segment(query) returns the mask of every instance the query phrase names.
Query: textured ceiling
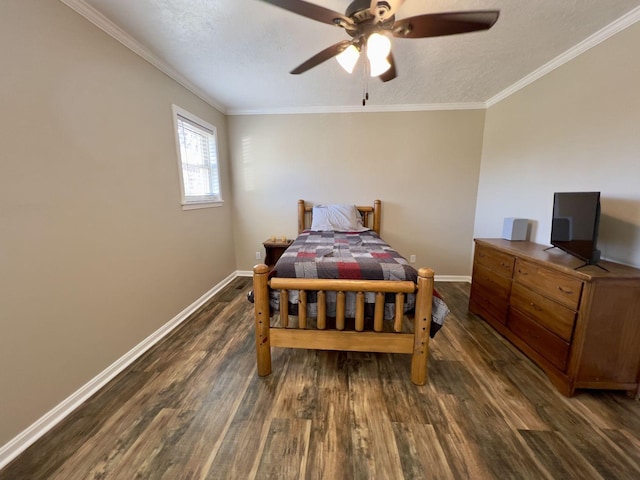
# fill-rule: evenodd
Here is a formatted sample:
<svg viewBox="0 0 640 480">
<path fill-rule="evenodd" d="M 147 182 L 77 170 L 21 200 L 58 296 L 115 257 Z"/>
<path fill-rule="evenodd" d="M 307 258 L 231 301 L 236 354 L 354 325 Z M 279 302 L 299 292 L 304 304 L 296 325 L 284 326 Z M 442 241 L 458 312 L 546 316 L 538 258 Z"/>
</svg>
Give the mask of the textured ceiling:
<svg viewBox="0 0 640 480">
<path fill-rule="evenodd" d="M 640 19 L 640 0 L 406 0 L 396 15 L 398 19 L 426 13 L 481 9 L 500 9 L 500 19 L 490 31 L 426 39 L 394 39 L 392 47 L 399 77 L 385 84 L 374 78 L 366 79 L 359 68 L 350 76 L 332 59 L 301 75 L 292 75 L 288 72 L 319 51 L 348 37 L 343 29 L 308 19 L 257 0 L 61 0 L 89 18 L 87 10 L 101 21 L 96 23 L 107 30 L 121 31 L 158 64 L 165 66 L 211 103 L 229 113 L 316 111 L 361 111 L 362 88 L 368 88 L 370 99 L 365 110 L 442 108 L 482 106 L 559 56 L 571 51 L 602 29 L 612 30 L 611 23 L 626 25 Z M 349 0 L 314 0 L 316 4 L 342 13 L 349 4 Z"/>
</svg>

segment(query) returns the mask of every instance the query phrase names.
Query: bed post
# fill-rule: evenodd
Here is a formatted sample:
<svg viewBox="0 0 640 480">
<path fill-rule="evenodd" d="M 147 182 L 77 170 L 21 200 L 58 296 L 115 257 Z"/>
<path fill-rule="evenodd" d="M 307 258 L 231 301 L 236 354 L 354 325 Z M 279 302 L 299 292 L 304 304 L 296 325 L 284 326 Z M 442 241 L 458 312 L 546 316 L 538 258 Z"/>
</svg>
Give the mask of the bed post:
<svg viewBox="0 0 640 480">
<path fill-rule="evenodd" d="M 434 280 L 434 271 L 428 268 L 422 268 L 418 270 L 414 330 L 414 349 L 412 358 L 411 375 L 412 382 L 417 385 L 424 385 L 426 382 L 430 326 L 431 322 Z"/>
<path fill-rule="evenodd" d="M 305 227 L 305 201 L 301 199 L 299 200 L 298 201 L 298 234 L 300 234 L 304 231 Z"/>
<path fill-rule="evenodd" d="M 270 332 L 270 317 L 268 287 L 268 276 L 269 268 L 263 264 L 254 266 L 253 271 L 254 306 L 255 312 L 255 331 L 258 375 L 263 376 L 269 375 L 271 371 Z"/>
<path fill-rule="evenodd" d="M 379 200 L 375 200 L 374 203 L 374 212 L 373 229 L 378 235 L 380 234 L 381 224 L 381 201 Z"/>
</svg>

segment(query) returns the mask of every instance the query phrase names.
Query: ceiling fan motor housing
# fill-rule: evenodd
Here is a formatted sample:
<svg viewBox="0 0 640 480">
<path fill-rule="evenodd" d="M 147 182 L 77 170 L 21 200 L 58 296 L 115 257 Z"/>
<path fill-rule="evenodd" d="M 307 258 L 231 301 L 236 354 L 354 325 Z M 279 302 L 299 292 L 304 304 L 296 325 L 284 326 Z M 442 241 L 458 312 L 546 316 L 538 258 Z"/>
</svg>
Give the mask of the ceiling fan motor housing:
<svg viewBox="0 0 640 480">
<path fill-rule="evenodd" d="M 371 2 L 368 0 L 354 0 L 347 8 L 344 15 L 351 18 L 356 24 L 373 20 L 376 16 L 371 12 Z M 378 1 L 376 9 L 379 18 L 383 18 L 391 8 L 387 1 Z"/>
<path fill-rule="evenodd" d="M 395 20 L 395 14 L 388 18 L 383 18 L 391 8 L 388 2 L 384 1 L 379 1 L 377 5 L 377 15 L 371 12 L 371 0 L 354 0 L 347 8 L 345 12 L 345 16 L 351 19 L 354 25 L 352 28 L 344 28 L 351 37 L 359 37 L 366 36 L 374 31 L 378 31 L 382 28 L 391 29 Z M 340 19 L 336 19 L 337 24 Z M 385 19 L 380 22 L 379 19 Z"/>
</svg>

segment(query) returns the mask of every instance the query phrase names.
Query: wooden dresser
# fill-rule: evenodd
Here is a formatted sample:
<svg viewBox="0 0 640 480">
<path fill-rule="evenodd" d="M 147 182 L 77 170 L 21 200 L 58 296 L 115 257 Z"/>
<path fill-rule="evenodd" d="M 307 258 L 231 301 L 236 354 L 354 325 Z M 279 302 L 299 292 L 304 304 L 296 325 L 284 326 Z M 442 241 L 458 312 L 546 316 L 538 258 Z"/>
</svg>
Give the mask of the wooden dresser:
<svg viewBox="0 0 640 480">
<path fill-rule="evenodd" d="M 479 315 L 541 367 L 561 393 L 570 397 L 576 388 L 603 389 L 620 389 L 632 391 L 638 396 L 640 377 L 640 270 L 627 266 L 605 261 L 600 263 L 608 272 L 592 265 L 574 270 L 584 262 L 558 249 L 545 250 L 548 246 L 522 241 L 511 241 L 499 239 L 476 239 L 469 310 Z"/>
</svg>

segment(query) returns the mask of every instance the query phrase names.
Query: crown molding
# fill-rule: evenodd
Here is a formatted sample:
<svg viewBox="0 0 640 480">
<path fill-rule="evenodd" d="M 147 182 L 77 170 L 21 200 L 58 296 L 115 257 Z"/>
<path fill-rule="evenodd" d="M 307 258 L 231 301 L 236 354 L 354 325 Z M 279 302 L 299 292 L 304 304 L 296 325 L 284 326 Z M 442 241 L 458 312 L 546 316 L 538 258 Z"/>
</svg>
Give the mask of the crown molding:
<svg viewBox="0 0 640 480">
<path fill-rule="evenodd" d="M 570 49 L 555 58 L 491 98 L 485 102 L 486 108 L 489 108 L 546 75 L 557 68 L 567 63 L 588 50 L 596 46 L 640 20 L 640 7 L 637 7 Z"/>
<path fill-rule="evenodd" d="M 404 112 L 417 111 L 432 111 L 467 110 L 486 109 L 485 102 L 477 102 L 475 103 L 453 103 L 431 104 L 399 105 L 334 106 L 328 107 L 315 106 L 315 107 L 248 109 L 229 109 L 227 115 L 275 115 L 298 114 L 354 113 Z"/>
<path fill-rule="evenodd" d="M 210 105 L 222 113 L 227 115 L 227 109 L 173 68 L 148 50 L 134 38 L 116 25 L 102 14 L 82 0 L 59 0 L 64 4 L 96 26 L 159 70 L 164 73 L 191 92 Z"/>
</svg>

